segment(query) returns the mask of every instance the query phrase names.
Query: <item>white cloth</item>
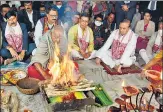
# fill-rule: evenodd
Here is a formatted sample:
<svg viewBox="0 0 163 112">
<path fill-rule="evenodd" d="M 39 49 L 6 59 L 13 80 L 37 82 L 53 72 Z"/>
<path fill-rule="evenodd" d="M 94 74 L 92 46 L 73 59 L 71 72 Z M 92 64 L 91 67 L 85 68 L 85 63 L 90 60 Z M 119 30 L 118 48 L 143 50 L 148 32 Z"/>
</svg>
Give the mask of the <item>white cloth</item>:
<svg viewBox="0 0 163 112">
<path fill-rule="evenodd" d="M 80 14 L 81 13 L 82 7 L 84 1 L 77 1 L 77 10 Z"/>
<path fill-rule="evenodd" d="M 151 0 L 148 6 L 148 9 L 151 10 L 156 10 L 157 5 L 157 1 L 153 1 L 155 2 L 154 9 L 151 9 L 151 5 L 152 1 Z"/>
<path fill-rule="evenodd" d="M 39 19 L 35 27 L 34 35 L 34 39 L 36 46 L 37 47 L 38 47 L 40 39 L 41 36 L 42 38 L 43 32 L 43 26 L 40 20 Z M 49 29 L 51 29 L 53 27 L 53 23 L 52 25 L 48 24 Z"/>
<path fill-rule="evenodd" d="M 90 57 L 86 59 L 87 58 L 83 58 L 83 56 L 77 51 L 73 49 L 71 52 L 72 57 L 74 58 L 78 58 L 86 60 L 92 59 L 96 57 L 96 50 L 93 50 L 93 51 L 90 56 Z"/>
<path fill-rule="evenodd" d="M 104 63 L 108 65 L 112 68 L 116 65 L 117 61 L 119 65 L 119 63 L 120 63 L 124 65 L 130 65 L 131 63 L 131 59 L 132 61 L 132 63 L 134 63 L 136 59 L 135 55 L 134 57 L 135 52 L 137 39 L 137 35 L 134 33 L 131 38 L 126 47 L 123 54 L 122 55 L 120 59 L 114 60 L 112 57 L 111 51 L 109 49 L 113 42 L 113 41 L 116 37 L 117 30 L 113 31 L 108 39 L 102 48 L 96 52 L 96 57 L 100 58 Z"/>
<path fill-rule="evenodd" d="M 116 60 L 112 58 L 112 55 L 110 50 L 108 50 L 104 53 L 102 54 L 104 55 L 101 59 L 104 63 L 108 65 L 112 68 L 116 66 L 115 65 L 123 64 L 123 67 L 129 67 L 136 61 L 136 57 L 134 56 L 128 58 L 123 61 L 123 62 L 122 64 L 121 59 Z"/>
<path fill-rule="evenodd" d="M 7 22 L 7 19 L 3 17 L 4 22 Z"/>
<path fill-rule="evenodd" d="M 124 1 L 125 5 L 126 4 L 130 3 L 130 1 Z"/>
<path fill-rule="evenodd" d="M 13 49 L 17 51 L 15 52 L 21 52 L 22 50 L 23 44 L 23 40 L 22 36 L 23 36 L 22 30 L 19 23 L 17 21 L 16 26 L 9 26 L 9 24 L 7 23 L 5 31 L 5 37 L 9 45 L 12 46 Z"/>
<path fill-rule="evenodd" d="M 125 49 L 131 38 L 134 33 L 132 30 L 129 30 L 127 34 L 125 35 L 120 35 L 120 34 L 119 30 L 116 30 L 116 33 L 114 38 L 113 41 L 111 51 L 112 49 L 112 58 L 117 59 L 121 58 L 122 55 Z"/>
<path fill-rule="evenodd" d="M 42 37 L 43 28 L 42 24 L 40 20 L 39 19 L 35 27 L 34 36 L 34 42 L 35 40 L 36 47 L 38 47 L 40 39 L 41 35 Z"/>
<path fill-rule="evenodd" d="M 27 12 L 28 17 L 30 21 L 32 24 L 32 28 L 34 28 L 33 15 L 33 11 L 30 13 Z"/>
<path fill-rule="evenodd" d="M 156 53 L 154 52 L 153 51 L 153 46 L 157 45 L 159 47 L 160 46 L 161 48 L 162 42 L 162 37 L 161 39 L 162 31 L 163 30 L 159 30 L 159 31 L 154 33 L 149 41 L 146 49 L 143 49 L 139 51 L 139 53 L 143 60 L 147 63 L 151 60 L 149 59 L 152 59 Z"/>
<path fill-rule="evenodd" d="M 155 41 L 155 45 L 160 46 L 162 43 L 162 34 L 163 36 L 162 32 L 163 34 L 162 30 L 158 30 L 158 33 Z"/>
<path fill-rule="evenodd" d="M 22 37 L 22 31 L 19 23 L 17 22 L 16 26 L 12 27 L 14 26 L 9 26 L 9 24 L 7 23 L 5 31 L 5 38 L 8 34 L 12 34 L 13 36 L 13 34 L 17 35 L 21 35 Z"/>
<path fill-rule="evenodd" d="M 80 49 L 84 50 L 84 51 L 87 50 L 88 45 L 90 38 L 90 36 L 89 27 L 86 28 L 84 32 L 83 31 L 80 26 L 79 24 L 78 26 L 78 34 L 77 39 L 78 37 L 78 42 Z M 88 51 L 86 51 L 86 52 L 87 52 Z"/>
<path fill-rule="evenodd" d="M 147 55 L 147 53 L 145 49 L 141 49 L 139 52 L 140 55 L 145 62 L 147 64 L 150 60 L 152 57 L 151 55 Z"/>
</svg>

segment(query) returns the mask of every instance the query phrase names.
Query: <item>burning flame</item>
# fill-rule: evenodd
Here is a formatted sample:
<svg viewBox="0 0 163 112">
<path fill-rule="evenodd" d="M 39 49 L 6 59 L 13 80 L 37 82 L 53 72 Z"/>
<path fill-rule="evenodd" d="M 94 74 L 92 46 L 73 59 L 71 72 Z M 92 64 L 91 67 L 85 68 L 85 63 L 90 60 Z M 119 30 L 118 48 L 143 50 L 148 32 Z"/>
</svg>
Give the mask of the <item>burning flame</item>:
<svg viewBox="0 0 163 112">
<path fill-rule="evenodd" d="M 73 83 L 75 81 L 75 77 L 74 76 L 76 72 L 75 71 L 75 67 L 74 63 L 70 58 L 70 56 L 71 48 L 69 44 L 68 48 L 67 53 L 63 56 L 61 62 L 60 59 L 60 51 L 58 46 L 56 42 L 55 44 L 54 59 L 54 63 L 52 67 L 51 68 L 49 73 L 52 74 L 52 82 L 53 84 L 57 84 L 66 85 L 64 86 L 68 85 L 69 82 Z"/>
<path fill-rule="evenodd" d="M 144 97 L 143 104 L 145 104 L 146 106 L 147 102 L 145 98 Z"/>
<path fill-rule="evenodd" d="M 126 86 L 126 84 L 124 80 L 123 81 L 121 86 L 124 87 Z"/>
</svg>

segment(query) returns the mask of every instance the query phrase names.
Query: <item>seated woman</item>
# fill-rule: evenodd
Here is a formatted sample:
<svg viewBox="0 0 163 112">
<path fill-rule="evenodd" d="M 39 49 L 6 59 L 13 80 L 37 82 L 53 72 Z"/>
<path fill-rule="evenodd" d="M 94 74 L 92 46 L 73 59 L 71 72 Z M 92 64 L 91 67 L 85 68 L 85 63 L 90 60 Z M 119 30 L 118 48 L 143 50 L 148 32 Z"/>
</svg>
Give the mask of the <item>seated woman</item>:
<svg viewBox="0 0 163 112">
<path fill-rule="evenodd" d="M 103 21 L 103 16 L 100 14 L 99 14 L 95 16 L 95 20 L 94 23 L 92 23 L 91 27 L 93 31 L 94 39 L 94 49 L 97 50 L 101 48 L 103 44 L 104 39 L 103 36 L 103 32 L 104 34 L 102 23 L 103 25 L 102 19 Z"/>
<path fill-rule="evenodd" d="M 16 12 L 12 11 L 10 11 L 6 14 L 7 22 L 8 23 L 3 23 L 2 26 L 2 37 L 3 39 L 1 52 L 1 56 L 5 59 L 4 64 L 8 64 L 12 62 L 12 61 L 16 61 L 16 60 L 20 61 L 25 60 L 29 58 L 32 52 L 35 47 L 35 44 L 33 43 L 29 44 L 28 41 L 28 35 L 26 27 L 26 25 L 22 23 L 19 23 L 17 20 Z"/>
<path fill-rule="evenodd" d="M 150 61 L 145 65 L 141 74 L 143 78 L 145 75 L 145 71 L 149 69 L 156 70 L 160 72 L 162 71 L 162 64 L 163 54 L 163 50 L 160 50 L 151 61 Z"/>
<path fill-rule="evenodd" d="M 147 45 L 148 42 L 153 33 L 154 33 L 155 29 L 155 23 L 149 20 L 151 20 L 151 14 L 149 12 L 145 12 L 144 15 L 144 19 L 139 21 L 138 22 L 135 29 L 135 33 L 139 35 L 138 39 L 137 40 L 136 51 L 139 52 L 140 55 L 142 49 L 146 49 Z"/>
</svg>

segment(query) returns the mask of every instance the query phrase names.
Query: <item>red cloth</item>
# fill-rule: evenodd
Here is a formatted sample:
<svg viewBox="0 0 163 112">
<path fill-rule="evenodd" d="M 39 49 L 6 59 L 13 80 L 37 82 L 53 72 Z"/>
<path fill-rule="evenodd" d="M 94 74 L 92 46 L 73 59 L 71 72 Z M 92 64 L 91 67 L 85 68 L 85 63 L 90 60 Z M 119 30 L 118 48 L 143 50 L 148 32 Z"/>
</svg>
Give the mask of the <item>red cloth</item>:
<svg viewBox="0 0 163 112">
<path fill-rule="evenodd" d="M 146 33 L 148 25 L 148 24 L 144 25 L 144 30 Z"/>
<path fill-rule="evenodd" d="M 35 66 L 31 65 L 32 66 L 28 67 L 28 76 L 34 78 L 41 80 L 45 80 L 45 78 L 36 70 Z"/>
<path fill-rule="evenodd" d="M 142 49 L 146 49 L 149 39 L 146 37 L 147 38 L 138 37 L 136 47 L 136 49 L 138 52 Z"/>
<path fill-rule="evenodd" d="M 142 49 L 146 49 L 147 45 L 149 40 L 148 37 L 144 38 L 140 37 L 138 37 L 136 47 L 136 49 L 138 52 Z M 148 24 L 144 25 L 144 30 L 146 33 L 148 25 Z"/>
<path fill-rule="evenodd" d="M 153 70 L 155 70 L 161 72 L 162 70 L 162 66 L 161 66 L 158 64 L 155 65 L 150 68 Z"/>
<path fill-rule="evenodd" d="M 45 78 L 36 70 L 35 66 L 31 65 L 32 66 L 28 67 L 28 76 L 34 78 L 41 80 L 45 80 Z M 79 69 L 78 63 L 76 62 L 74 62 L 75 68 L 77 72 Z M 49 70 L 46 70 L 46 73 L 49 74 Z"/>
<path fill-rule="evenodd" d="M 69 1 L 68 0 L 67 5 L 71 7 L 73 11 L 77 11 L 77 1 Z"/>
</svg>

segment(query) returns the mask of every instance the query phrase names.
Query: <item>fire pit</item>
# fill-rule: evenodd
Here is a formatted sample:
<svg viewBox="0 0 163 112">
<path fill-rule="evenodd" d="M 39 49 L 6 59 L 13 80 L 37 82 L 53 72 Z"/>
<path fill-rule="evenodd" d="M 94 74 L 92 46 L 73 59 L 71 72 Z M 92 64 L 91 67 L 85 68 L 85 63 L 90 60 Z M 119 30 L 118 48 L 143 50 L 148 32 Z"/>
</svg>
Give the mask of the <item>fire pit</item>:
<svg viewBox="0 0 163 112">
<path fill-rule="evenodd" d="M 83 91 L 76 91 L 73 89 L 65 90 L 67 89 L 55 89 L 55 86 L 52 90 L 52 86 L 50 89 L 48 83 L 42 82 L 39 83 L 41 93 L 42 93 L 44 104 L 47 109 L 47 112 L 52 112 L 68 110 L 74 110 L 82 108 L 87 105 L 91 105 L 95 104 L 95 100 L 92 98 L 87 97 L 85 93 L 84 94 L 84 89 L 81 90 Z M 86 89 L 85 89 L 86 91 L 88 90 Z M 92 88 L 94 89 L 93 86 Z"/>
<path fill-rule="evenodd" d="M 47 80 L 39 83 L 40 88 L 46 107 L 48 107 L 47 112 L 61 111 L 68 110 L 73 110 L 81 108 L 85 106 L 86 105 L 91 105 L 95 103 L 95 100 L 86 96 L 85 91 L 88 91 L 96 89 L 92 81 L 89 81 L 84 78 L 84 76 L 79 73 L 79 70 L 75 63 L 72 61 L 70 57 L 71 48 L 69 45 L 68 48 L 67 52 L 64 56 L 60 56 L 60 53 L 58 45 L 55 43 L 54 59 L 53 60 L 48 66 L 48 67 L 50 71 L 49 73 L 52 75 L 52 79 L 51 80 Z"/>
</svg>

